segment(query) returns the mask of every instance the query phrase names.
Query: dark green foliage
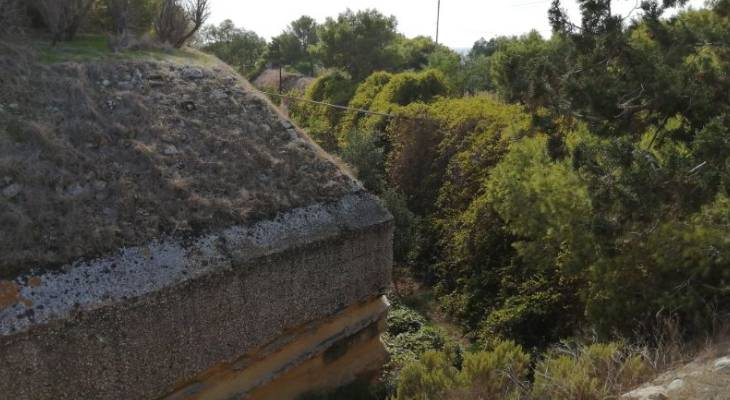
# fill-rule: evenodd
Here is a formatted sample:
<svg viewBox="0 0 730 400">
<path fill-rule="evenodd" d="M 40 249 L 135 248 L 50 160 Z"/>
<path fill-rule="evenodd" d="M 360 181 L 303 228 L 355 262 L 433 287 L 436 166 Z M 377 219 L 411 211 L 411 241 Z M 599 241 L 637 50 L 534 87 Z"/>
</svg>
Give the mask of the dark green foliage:
<svg viewBox="0 0 730 400">
<path fill-rule="evenodd" d="M 442 330 L 430 325 L 425 318 L 410 308 L 396 302 L 388 315 L 387 322 L 387 332 L 381 337 L 390 356 L 389 362 L 384 366 L 381 379 L 384 385 L 387 394 L 394 395 L 398 386 L 401 369 L 405 366 L 415 362 L 420 359 L 428 352 L 439 351 L 447 355 L 451 361 L 459 366 L 461 358 L 462 350 L 457 344 L 452 342 Z"/>
<path fill-rule="evenodd" d="M 490 59 L 490 76 L 492 84 L 501 97 L 509 102 L 519 102 L 527 105 L 534 109 L 543 106 L 552 106 L 562 88 L 563 74 L 566 68 L 565 54 L 566 50 L 564 42 L 558 37 L 548 40 L 543 39 L 538 32 L 533 32 L 519 38 L 503 39 L 497 50 Z"/>
<path fill-rule="evenodd" d="M 315 20 L 307 16 L 302 16 L 297 20 L 293 21 L 284 32 L 272 39 L 268 46 L 267 51 L 263 59 L 274 67 L 282 68 L 285 66 L 291 66 L 301 70 L 300 72 L 314 76 L 315 59 L 310 48 L 319 42 L 319 38 L 317 34 L 317 24 Z"/>
<path fill-rule="evenodd" d="M 406 263 L 410 261 L 415 254 L 420 243 L 418 228 L 420 220 L 415 214 L 408 209 L 407 203 L 405 197 L 400 193 L 392 189 L 388 189 L 380 195 L 394 218 L 395 228 L 393 244 L 394 260 L 398 263 Z"/>
<path fill-rule="evenodd" d="M 390 65 L 393 57 L 392 50 L 390 46 L 396 38 L 396 20 L 393 16 L 387 17 L 374 10 L 367 10 L 355 12 L 349 10 L 340 14 L 337 19 L 329 18 L 320 26 L 318 34 L 320 42 L 316 49 L 316 54 L 326 67 L 336 67 L 348 72 L 356 81 L 360 81 L 375 71 L 385 69 Z"/>
<path fill-rule="evenodd" d="M 492 56 L 500 47 L 499 41 L 497 39 L 493 38 L 488 41 L 481 37 L 479 40 L 475 42 L 471 50 L 470 49 L 469 57 L 473 58 L 481 56 L 488 57 Z"/>
<path fill-rule="evenodd" d="M 433 287 L 446 313 L 456 319 L 475 344 L 492 349 L 509 339 L 537 354 L 564 340 L 588 332 L 602 340 L 653 338 L 666 318 L 676 322 L 687 336 L 701 336 L 730 312 L 730 65 L 730 53 L 724 44 L 730 32 L 729 2 L 715 1 L 709 9 L 681 12 L 670 18 L 661 17 L 666 9 L 684 1 L 646 1 L 632 22 L 612 13 L 609 0 L 580 0 L 581 22 L 571 22 L 555 0 L 549 14 L 555 33 L 549 40 L 534 32 L 521 37 L 478 41 L 467 58 L 439 48 L 429 49 L 425 40 L 404 45 L 414 47 L 415 60 L 428 53 L 428 71 L 417 73 L 374 73 L 360 85 L 349 103 L 353 107 L 399 115 L 398 119 L 356 114 L 327 123 L 340 135 L 333 139 L 370 182 L 381 191 L 396 220 L 395 256 Z M 423 320 L 397 309 L 389 339 L 401 372 L 397 398 L 604 398 L 620 394 L 646 376 L 645 360 L 618 344 L 596 345 L 551 352 L 536 360 L 532 384 L 510 386 L 515 380 L 490 387 L 496 379 L 485 366 L 487 379 L 465 378 L 466 364 L 489 365 L 495 354 L 464 355 L 453 351 Z M 452 97 L 484 90 L 497 92 L 458 99 Z M 361 164 L 372 156 L 375 174 Z"/>
<path fill-rule="evenodd" d="M 381 144 L 383 139 L 377 134 L 353 130 L 346 133 L 342 139 L 342 143 L 340 155 L 343 160 L 353 167 L 358 178 L 368 190 L 375 192 L 381 192 L 384 187 L 384 151 Z"/>
<path fill-rule="evenodd" d="M 429 56 L 443 46 L 439 46 L 429 37 L 419 36 L 411 39 L 401 36 L 396 39 L 394 46 L 396 58 L 392 67 L 397 70 L 418 70 L 426 68 L 429 62 Z"/>
<path fill-rule="evenodd" d="M 213 54 L 230 65 L 236 68 L 244 75 L 249 76 L 256 70 L 256 63 L 260 57 L 264 54 L 266 47 L 266 41 L 255 33 L 235 26 L 231 20 L 225 20 L 217 26 L 210 25 L 204 28 L 202 32 L 203 44 L 203 49 Z"/>
</svg>

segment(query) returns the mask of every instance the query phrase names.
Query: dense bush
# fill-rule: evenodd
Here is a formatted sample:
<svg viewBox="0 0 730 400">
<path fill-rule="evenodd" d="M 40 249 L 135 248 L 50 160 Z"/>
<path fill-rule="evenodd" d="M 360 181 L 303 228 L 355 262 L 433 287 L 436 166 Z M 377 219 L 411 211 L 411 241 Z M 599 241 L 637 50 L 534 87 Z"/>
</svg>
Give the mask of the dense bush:
<svg viewBox="0 0 730 400">
<path fill-rule="evenodd" d="M 326 149 L 331 150 L 337 149 L 338 143 L 338 124 L 343 117 L 344 111 L 323 105 L 304 102 L 295 102 L 289 108 L 290 114 L 302 127 L 306 128 L 311 136 Z M 344 73 L 337 71 L 333 71 L 316 79 L 305 93 L 305 99 L 334 105 L 347 106 L 355 92 L 357 85 Z"/>
<path fill-rule="evenodd" d="M 451 341 L 443 331 L 429 324 L 424 317 L 413 310 L 399 303 L 397 297 L 393 306 L 387 317 L 387 329 L 382 339 L 390 356 L 388 363 L 384 366 L 381 379 L 388 394 L 394 395 L 398 388 L 401 371 L 406 366 L 418 362 L 427 353 L 437 351 L 442 353 L 456 364 L 460 366 L 462 350 L 457 344 Z"/>
<path fill-rule="evenodd" d="M 418 227 L 420 223 L 420 219 L 408 208 L 405 196 L 401 193 L 393 189 L 387 189 L 380 195 L 389 211 L 390 211 L 394 218 L 395 229 L 393 243 L 394 260 L 398 263 L 407 263 L 411 261 L 417 252 L 421 241 Z"/>
<path fill-rule="evenodd" d="M 369 110 L 376 96 L 382 91 L 384 86 L 389 83 L 393 76 L 390 72 L 376 72 L 371 75 L 364 81 L 358 85 L 353 97 L 349 103 L 349 107 L 356 109 Z M 351 112 L 344 115 L 340 123 L 340 130 L 344 132 L 349 131 L 357 127 L 358 121 L 367 116 L 363 113 Z"/>
<path fill-rule="evenodd" d="M 377 94 L 373 98 L 367 109 L 380 113 L 395 114 L 400 107 L 414 103 L 429 103 L 441 96 L 448 95 L 448 89 L 444 75 L 434 70 L 426 70 L 421 72 L 406 72 L 393 75 Z M 385 131 L 389 118 L 376 115 L 370 115 L 362 118 L 356 124 L 359 128 L 372 131 Z"/>
<path fill-rule="evenodd" d="M 629 72 L 620 79 L 634 79 L 614 86 L 610 83 L 618 69 L 598 70 L 595 82 L 585 73 L 575 82 L 619 88 L 632 84 L 640 89 L 649 69 L 668 82 L 638 95 L 647 98 L 635 113 L 628 88 L 621 94 L 624 104 L 609 115 L 592 101 L 599 101 L 600 90 L 593 85 L 596 96 L 580 104 L 587 114 L 576 116 L 570 103 L 580 101 L 560 77 L 571 71 L 565 61 L 573 57 L 587 63 L 606 42 L 580 41 L 581 32 L 545 41 L 535 34 L 495 43 L 490 63 L 495 84 L 504 98 L 526 104 L 525 108 L 504 105 L 488 96 L 440 100 L 427 104 L 416 102 L 398 108 L 398 113 L 410 117 L 389 121 L 386 172 L 389 184 L 405 195 L 408 207 L 421 218 L 417 269 L 436 285 L 446 309 L 461 320 L 467 332 L 484 344 L 507 337 L 529 347 L 545 348 L 559 339 L 574 336 L 582 329 L 594 330 L 601 338 L 650 336 L 662 318 L 677 318 L 688 334 L 705 332 L 714 319 L 730 310 L 727 298 L 730 227 L 720 215 L 728 213 L 728 175 L 730 171 L 726 93 L 716 92 L 727 83 L 728 53 L 715 48 L 679 45 L 673 54 L 666 51 L 668 36 L 687 44 L 697 35 L 711 41 L 730 29 L 727 17 L 718 12 L 703 10 L 683 13 L 669 22 L 648 20 L 622 32 L 633 58 L 616 58 L 614 62 Z M 691 93 L 696 107 L 671 103 L 682 93 Z M 708 99 L 717 101 L 712 109 Z"/>
<path fill-rule="evenodd" d="M 382 138 L 376 133 L 371 133 L 357 130 L 353 130 L 346 133 L 342 139 L 342 143 L 340 151 L 341 158 L 353 168 L 356 175 L 368 190 L 378 193 L 384 191 L 384 152 L 381 144 Z"/>
<path fill-rule="evenodd" d="M 426 352 L 419 360 L 407 364 L 401 371 L 395 400 L 422 400 L 442 398 L 447 399 L 476 399 L 495 400 L 519 398 L 522 386 L 526 382 L 529 371 L 530 356 L 523 351 L 521 347 L 511 342 L 503 342 L 497 344 L 492 351 L 467 353 L 461 361 L 454 360 L 448 353 L 435 351 Z"/>
<path fill-rule="evenodd" d="M 531 393 L 531 399 L 550 400 L 577 399 L 586 400 L 599 400 L 617 397 L 639 384 L 649 376 L 651 371 L 641 354 L 627 349 L 616 343 L 596 344 L 588 346 L 582 346 L 575 349 L 565 348 L 555 350 L 550 353 L 536 365 L 534 382 Z"/>
<path fill-rule="evenodd" d="M 507 341 L 498 343 L 489 351 L 465 352 L 462 362 L 456 363 L 448 353 L 439 351 L 425 352 L 419 360 L 408 363 L 402 368 L 395 400 L 451 399 L 496 400 L 563 400 L 567 399 L 596 400 L 618 397 L 650 376 L 652 371 L 640 352 L 616 343 L 554 348 L 539 359 L 534 369 L 534 376 L 531 380 L 531 357 L 518 344 Z"/>
<path fill-rule="evenodd" d="M 462 211 L 481 188 L 481 184 L 489 172 L 489 168 L 495 165 L 506 151 L 507 145 L 513 138 L 523 134 L 531 128 L 531 118 L 518 106 L 506 105 L 489 96 L 477 96 L 458 99 L 440 99 L 429 105 L 416 103 L 402 109 L 405 118 L 394 120 L 387 129 L 392 148 L 388 160 L 388 173 L 390 184 L 407 194 L 411 208 L 421 215 L 434 211 L 440 201 L 443 211 L 452 210 Z"/>
<path fill-rule="evenodd" d="M 543 106 L 558 106 L 555 102 L 561 91 L 565 72 L 568 67 L 565 60 L 568 49 L 559 37 L 546 40 L 541 37 L 539 33 L 534 31 L 521 37 L 503 40 L 498 44 L 498 49 L 490 58 L 489 72 L 491 82 L 499 95 L 508 102 L 519 102 L 527 105 L 533 109 Z"/>
</svg>

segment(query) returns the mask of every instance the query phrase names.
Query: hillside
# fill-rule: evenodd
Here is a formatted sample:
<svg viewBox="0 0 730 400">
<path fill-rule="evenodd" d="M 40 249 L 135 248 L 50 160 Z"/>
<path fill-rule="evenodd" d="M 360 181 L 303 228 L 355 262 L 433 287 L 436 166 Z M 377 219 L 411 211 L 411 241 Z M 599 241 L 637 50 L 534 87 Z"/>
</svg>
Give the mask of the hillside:
<svg viewBox="0 0 730 400">
<path fill-rule="evenodd" d="M 0 68 L 5 72 L 0 83 L 0 200 L 0 277 L 11 277 L 29 269 L 59 266 L 78 258 L 98 256 L 118 248 L 137 245 L 162 236 L 187 237 L 236 224 L 251 223 L 281 211 L 316 202 L 326 202 L 358 188 L 350 177 L 344 174 L 308 139 L 297 134 L 292 125 L 268 110 L 271 104 L 251 92 L 248 85 L 225 65 L 210 58 L 194 57 L 156 60 L 149 57 L 99 59 L 44 63 L 32 52 L 18 52 L 6 47 L 0 54 Z"/>
<path fill-rule="evenodd" d="M 624 395 L 621 399 L 628 400 L 681 400 L 685 399 L 700 400 L 720 400 L 727 399 L 730 391 L 730 357 L 728 357 L 729 343 L 725 341 L 707 347 L 702 354 L 690 363 L 672 369 L 663 373 L 655 379 Z"/>
</svg>

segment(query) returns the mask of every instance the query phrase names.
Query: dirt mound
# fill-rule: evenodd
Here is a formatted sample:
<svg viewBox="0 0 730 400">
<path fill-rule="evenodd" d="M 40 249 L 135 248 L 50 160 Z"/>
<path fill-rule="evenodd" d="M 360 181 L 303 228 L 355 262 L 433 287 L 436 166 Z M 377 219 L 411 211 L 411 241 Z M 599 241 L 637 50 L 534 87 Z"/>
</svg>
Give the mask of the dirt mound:
<svg viewBox="0 0 730 400">
<path fill-rule="evenodd" d="M 121 247 L 140 245 L 161 236 L 192 237 L 213 229 L 260 220 L 281 211 L 315 203 L 330 201 L 356 189 L 355 183 L 307 139 L 303 137 L 262 98 L 253 94 L 226 65 L 209 69 L 160 62 L 132 61 L 44 65 L 17 57 L 0 55 L 0 255 L 0 278 L 10 278 L 33 268 L 49 268 L 112 252 Z"/>
<path fill-rule="evenodd" d="M 282 75 L 282 91 L 286 93 L 292 91 L 305 92 L 314 80 L 314 78 L 295 73 L 283 72 Z M 278 90 L 279 86 L 279 69 L 267 69 L 258 76 L 253 82 L 254 86 L 263 90 L 270 89 Z"/>
</svg>

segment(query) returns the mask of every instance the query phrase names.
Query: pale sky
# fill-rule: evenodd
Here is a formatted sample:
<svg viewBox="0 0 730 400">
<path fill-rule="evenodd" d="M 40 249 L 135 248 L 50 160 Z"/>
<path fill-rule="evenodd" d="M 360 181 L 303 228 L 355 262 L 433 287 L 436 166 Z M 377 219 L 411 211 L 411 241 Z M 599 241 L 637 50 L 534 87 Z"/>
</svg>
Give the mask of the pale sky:
<svg viewBox="0 0 730 400">
<path fill-rule="evenodd" d="M 303 15 L 308 15 L 321 22 L 329 16 L 335 16 L 349 7 L 353 10 L 374 8 L 387 15 L 395 15 L 398 20 L 398 31 L 409 37 L 421 35 L 435 37 L 437 0 L 216 0 L 212 0 L 212 14 L 210 22 L 217 23 L 229 18 L 238 26 L 255 32 L 268 39 L 280 33 L 288 23 Z M 517 35 L 536 29 L 546 36 L 550 35 L 547 12 L 552 0 L 441 0 L 441 23 L 440 42 L 453 48 L 470 48 L 475 41 L 481 37 L 489 38 L 501 35 Z M 614 13 L 626 15 L 640 0 L 616 0 Z M 573 18 L 578 22 L 576 1 L 572 0 L 563 0 L 563 4 L 573 13 Z M 704 0 L 690 0 L 690 5 L 697 8 L 704 4 Z"/>
</svg>

